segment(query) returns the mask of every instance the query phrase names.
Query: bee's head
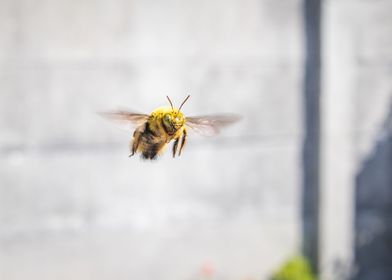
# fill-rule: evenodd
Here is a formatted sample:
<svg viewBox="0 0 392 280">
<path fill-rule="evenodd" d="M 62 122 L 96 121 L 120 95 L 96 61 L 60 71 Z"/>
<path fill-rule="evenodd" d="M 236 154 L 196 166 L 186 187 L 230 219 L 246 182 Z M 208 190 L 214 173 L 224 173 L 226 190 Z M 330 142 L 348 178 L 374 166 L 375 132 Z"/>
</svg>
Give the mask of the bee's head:
<svg viewBox="0 0 392 280">
<path fill-rule="evenodd" d="M 168 99 L 172 109 L 171 111 L 163 115 L 163 124 L 166 130 L 169 134 L 173 134 L 185 124 L 185 118 L 183 114 L 180 110 L 184 104 L 190 96 L 189 94 L 187 97 L 182 103 L 179 108 L 180 109 L 175 109 L 173 106 L 171 101 L 169 97 L 167 95 L 167 99 Z"/>
<path fill-rule="evenodd" d="M 173 134 L 174 133 L 184 125 L 185 121 L 184 115 L 180 112 L 177 112 L 173 111 L 169 113 L 166 113 L 163 117 L 163 126 L 164 124 L 166 130 L 169 134 Z"/>
</svg>

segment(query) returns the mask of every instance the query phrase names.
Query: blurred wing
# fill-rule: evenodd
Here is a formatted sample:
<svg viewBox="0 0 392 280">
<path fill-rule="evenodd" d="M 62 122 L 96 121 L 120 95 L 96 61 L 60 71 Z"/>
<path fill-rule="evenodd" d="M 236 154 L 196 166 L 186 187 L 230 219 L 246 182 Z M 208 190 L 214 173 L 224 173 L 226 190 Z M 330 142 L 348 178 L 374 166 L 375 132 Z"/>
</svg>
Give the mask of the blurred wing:
<svg viewBox="0 0 392 280">
<path fill-rule="evenodd" d="M 149 115 L 131 112 L 125 111 L 116 111 L 112 112 L 107 112 L 99 113 L 99 115 L 115 123 L 119 127 L 127 130 L 131 130 L 143 124 L 148 120 L 149 116 Z"/>
<path fill-rule="evenodd" d="M 210 115 L 204 116 L 186 117 L 186 125 L 198 134 L 206 136 L 210 136 L 215 135 L 219 133 L 221 128 L 232 124 L 240 120 L 242 118 L 238 115 L 226 114 L 220 115 Z"/>
</svg>

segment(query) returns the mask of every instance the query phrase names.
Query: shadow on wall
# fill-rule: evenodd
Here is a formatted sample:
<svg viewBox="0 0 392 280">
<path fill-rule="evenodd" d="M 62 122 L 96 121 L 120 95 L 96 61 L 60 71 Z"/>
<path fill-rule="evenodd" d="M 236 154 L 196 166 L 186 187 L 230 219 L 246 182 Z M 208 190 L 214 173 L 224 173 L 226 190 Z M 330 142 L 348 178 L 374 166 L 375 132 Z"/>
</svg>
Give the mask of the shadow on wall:
<svg viewBox="0 0 392 280">
<path fill-rule="evenodd" d="M 392 279 L 392 105 L 390 111 L 383 128 L 380 136 L 371 154 L 364 163 L 356 178 L 355 217 L 355 259 L 356 271 L 354 279 L 361 280 L 388 280 Z"/>
<path fill-rule="evenodd" d="M 312 268 L 315 272 L 318 272 L 319 260 L 319 206 L 320 178 L 319 174 L 320 170 L 320 114 L 321 58 L 321 22 L 322 6 L 320 0 L 305 0 L 304 5 L 305 50 L 304 88 L 303 95 L 304 117 L 305 132 L 303 145 L 302 156 L 303 183 L 302 190 L 302 250 L 304 255 L 310 260 Z"/>
</svg>

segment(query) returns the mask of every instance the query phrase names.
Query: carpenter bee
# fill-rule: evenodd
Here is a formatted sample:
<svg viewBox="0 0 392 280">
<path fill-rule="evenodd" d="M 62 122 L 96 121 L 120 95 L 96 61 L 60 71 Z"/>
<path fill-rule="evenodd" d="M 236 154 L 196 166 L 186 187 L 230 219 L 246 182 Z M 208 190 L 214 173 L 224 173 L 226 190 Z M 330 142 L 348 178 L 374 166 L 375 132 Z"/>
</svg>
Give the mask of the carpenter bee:
<svg viewBox="0 0 392 280">
<path fill-rule="evenodd" d="M 136 153 L 140 153 L 142 158 L 151 160 L 156 159 L 158 155 L 162 154 L 170 141 L 174 140 L 172 151 L 173 157 L 180 156 L 186 142 L 188 133 L 187 127 L 202 135 L 214 135 L 218 133 L 222 127 L 229 125 L 237 121 L 241 118 L 236 115 L 209 115 L 203 116 L 185 117 L 181 109 L 190 96 L 189 94 L 177 109 L 174 107 L 169 97 L 167 96 L 170 106 L 156 108 L 150 115 L 126 111 L 121 111 L 107 112 L 100 114 L 105 117 L 116 122 L 129 123 L 136 128 L 133 134 L 133 138 L 130 144 L 130 157 Z"/>
</svg>

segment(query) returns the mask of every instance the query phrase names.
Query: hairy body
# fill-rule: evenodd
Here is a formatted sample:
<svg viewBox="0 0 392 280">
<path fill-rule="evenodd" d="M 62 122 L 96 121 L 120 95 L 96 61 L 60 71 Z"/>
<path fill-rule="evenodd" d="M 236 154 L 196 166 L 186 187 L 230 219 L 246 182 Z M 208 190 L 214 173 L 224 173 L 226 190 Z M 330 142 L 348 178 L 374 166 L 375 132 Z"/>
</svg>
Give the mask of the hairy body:
<svg viewBox="0 0 392 280">
<path fill-rule="evenodd" d="M 139 152 L 142 158 L 150 160 L 156 159 L 158 155 L 162 154 L 166 148 L 169 142 L 174 141 L 172 149 L 172 153 L 173 157 L 181 155 L 181 153 L 187 140 L 187 126 L 196 132 L 203 135 L 214 135 L 218 133 L 222 127 L 229 125 L 239 120 L 241 117 L 234 115 L 211 115 L 191 117 L 185 117 L 181 110 L 182 106 L 190 96 L 189 95 L 182 103 L 179 108 L 175 108 L 169 98 L 170 107 L 160 107 L 153 111 L 150 115 L 124 111 L 119 111 L 102 113 L 102 115 L 114 121 L 128 124 L 130 123 L 136 127 L 130 145 L 130 157 Z"/>
<path fill-rule="evenodd" d="M 172 151 L 173 158 L 178 153 L 179 156 L 186 142 L 187 132 L 185 125 L 185 121 L 177 126 L 173 126 L 172 128 L 164 123 L 164 116 L 167 114 L 172 114 L 174 119 L 178 118 L 179 120 L 183 119 L 182 113 L 178 111 L 177 114 L 173 114 L 173 110 L 169 107 L 162 107 L 153 111 L 146 122 L 138 127 L 136 129 L 133 135 L 133 138 L 130 144 L 131 156 L 132 156 L 139 151 L 144 159 L 155 159 L 159 154 L 163 153 L 167 145 L 170 141 L 174 140 Z"/>
</svg>

